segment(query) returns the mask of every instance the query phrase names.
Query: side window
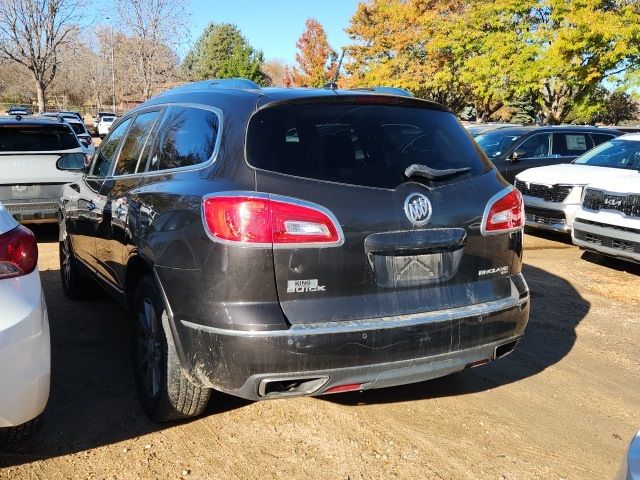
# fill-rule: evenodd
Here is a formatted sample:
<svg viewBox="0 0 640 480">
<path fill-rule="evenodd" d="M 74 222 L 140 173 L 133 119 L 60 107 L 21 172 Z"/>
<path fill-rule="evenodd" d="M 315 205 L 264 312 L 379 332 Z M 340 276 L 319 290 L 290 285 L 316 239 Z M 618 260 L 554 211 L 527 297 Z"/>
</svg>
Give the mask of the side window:
<svg viewBox="0 0 640 480">
<path fill-rule="evenodd" d="M 553 154 L 560 156 L 579 156 L 594 147 L 593 146 L 590 135 L 587 133 L 574 132 L 576 133 L 553 133 Z"/>
<path fill-rule="evenodd" d="M 208 110 L 192 107 L 172 107 L 165 115 L 160 130 L 160 139 L 156 153 L 151 160 L 148 171 L 156 171 L 191 166 L 206 162 L 210 159 L 214 151 L 219 127 L 219 122 L 217 114 Z"/>
<path fill-rule="evenodd" d="M 550 134 L 537 134 L 530 137 L 514 149 L 525 152 L 522 158 L 537 158 L 549 156 L 550 146 Z"/>
<path fill-rule="evenodd" d="M 143 169 L 147 158 L 142 156 L 151 131 L 160 113 L 158 110 L 144 113 L 138 115 L 133 122 L 122 145 L 115 170 L 114 175 L 123 175 L 132 174 L 137 172 L 142 158 Z"/>
<path fill-rule="evenodd" d="M 594 142 L 594 146 L 597 146 L 612 139 L 616 137 L 614 135 L 597 133 L 592 133 L 591 136 Z"/>
<path fill-rule="evenodd" d="M 97 177 L 106 177 L 109 173 L 113 162 L 118 151 L 118 148 L 125 134 L 130 123 L 131 119 L 127 119 L 121 123 L 108 135 L 100 146 L 95 159 L 91 175 Z"/>
</svg>

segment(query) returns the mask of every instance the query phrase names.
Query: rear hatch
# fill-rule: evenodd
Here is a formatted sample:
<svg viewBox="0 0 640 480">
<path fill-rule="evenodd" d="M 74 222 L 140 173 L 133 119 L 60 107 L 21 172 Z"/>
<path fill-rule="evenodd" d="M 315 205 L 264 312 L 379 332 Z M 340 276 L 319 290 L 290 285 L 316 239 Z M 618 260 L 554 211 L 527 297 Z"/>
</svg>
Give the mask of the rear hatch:
<svg viewBox="0 0 640 480">
<path fill-rule="evenodd" d="M 60 186 L 76 179 L 79 175 L 61 171 L 56 168 L 56 160 L 66 153 L 79 151 L 79 143 L 69 126 L 63 123 L 57 124 L 30 123 L 26 120 L 13 123 L 0 123 L 0 200 L 19 200 L 52 198 L 60 195 Z"/>
<path fill-rule="evenodd" d="M 362 95 L 277 103 L 260 109 L 250 121 L 247 138 L 247 162 L 256 169 L 256 191 L 301 199 L 324 207 L 334 215 L 343 233 L 343 244 L 335 246 L 300 246 L 274 249 L 275 277 L 280 304 L 290 323 L 303 323 L 344 321 L 397 316 L 464 306 L 508 297 L 511 293 L 510 273 L 518 267 L 516 249 L 507 235 L 482 236 L 480 226 L 486 204 L 506 186 L 454 116 L 435 105 L 413 99 Z M 406 168 L 415 164 L 435 169 L 438 179 L 419 175 L 406 176 Z"/>
</svg>

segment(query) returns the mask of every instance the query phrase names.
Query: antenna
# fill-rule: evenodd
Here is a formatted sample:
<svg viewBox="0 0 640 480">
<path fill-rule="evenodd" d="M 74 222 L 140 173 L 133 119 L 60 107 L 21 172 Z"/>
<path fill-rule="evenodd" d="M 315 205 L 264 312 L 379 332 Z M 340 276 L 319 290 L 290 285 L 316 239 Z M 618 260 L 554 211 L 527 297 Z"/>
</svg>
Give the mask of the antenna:
<svg viewBox="0 0 640 480">
<path fill-rule="evenodd" d="M 335 73 L 331 81 L 326 83 L 323 88 L 334 90 L 338 88 L 337 82 L 338 80 L 339 74 L 341 67 L 345 54 L 345 50 L 343 47 Z"/>
</svg>

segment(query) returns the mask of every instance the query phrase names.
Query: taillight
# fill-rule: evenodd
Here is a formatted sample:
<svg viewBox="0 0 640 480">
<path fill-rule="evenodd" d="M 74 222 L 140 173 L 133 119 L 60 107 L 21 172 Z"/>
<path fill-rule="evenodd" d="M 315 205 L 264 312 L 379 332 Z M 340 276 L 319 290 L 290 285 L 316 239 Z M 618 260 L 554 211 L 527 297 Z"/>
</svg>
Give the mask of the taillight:
<svg viewBox="0 0 640 480">
<path fill-rule="evenodd" d="M 523 228 L 525 223 L 524 212 L 524 205 L 521 193 L 516 189 L 511 188 L 504 190 L 492 198 L 486 207 L 482 222 L 482 226 L 481 230 L 484 235 L 491 235 L 512 232 Z"/>
<path fill-rule="evenodd" d="M 220 194 L 203 198 L 203 215 L 206 228 L 213 239 L 249 245 L 270 246 L 333 246 L 342 244 L 343 240 L 342 232 L 336 220 L 329 211 L 320 206 L 299 200 L 273 196 L 244 194 Z"/>
<path fill-rule="evenodd" d="M 38 257 L 38 251 L 36 238 L 31 231 L 22 226 L 19 226 L 4 234 L 0 235 L 0 279 L 10 278 L 25 275 L 30 273 L 36 268 Z"/>
</svg>

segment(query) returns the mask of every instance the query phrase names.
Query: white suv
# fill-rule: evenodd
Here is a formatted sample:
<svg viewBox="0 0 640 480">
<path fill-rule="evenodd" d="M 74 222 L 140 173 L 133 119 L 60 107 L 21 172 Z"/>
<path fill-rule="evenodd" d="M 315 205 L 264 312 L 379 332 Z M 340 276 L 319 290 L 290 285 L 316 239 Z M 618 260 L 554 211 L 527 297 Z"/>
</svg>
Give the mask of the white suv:
<svg viewBox="0 0 640 480">
<path fill-rule="evenodd" d="M 576 213 L 580 205 L 585 186 L 597 181 L 604 181 L 615 185 L 615 180 L 629 175 L 631 170 L 640 168 L 640 158 L 631 153 L 640 150 L 640 134 L 629 134 L 606 142 L 584 154 L 569 164 L 562 164 L 530 169 L 517 175 L 515 185 L 524 195 L 526 226 L 568 233 L 571 231 Z"/>
<path fill-rule="evenodd" d="M 573 243 L 584 249 L 619 258 L 640 262 L 640 140 L 635 153 L 638 172 L 623 179 L 593 183 L 586 188 L 582 205 L 576 213 L 572 235 Z"/>
</svg>

